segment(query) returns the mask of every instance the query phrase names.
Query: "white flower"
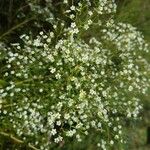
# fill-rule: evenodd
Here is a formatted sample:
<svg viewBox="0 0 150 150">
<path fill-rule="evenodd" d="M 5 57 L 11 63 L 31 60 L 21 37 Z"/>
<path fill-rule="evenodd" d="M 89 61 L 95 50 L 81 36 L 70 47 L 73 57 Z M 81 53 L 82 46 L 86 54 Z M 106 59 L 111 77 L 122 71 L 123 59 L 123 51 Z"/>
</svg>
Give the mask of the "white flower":
<svg viewBox="0 0 150 150">
<path fill-rule="evenodd" d="M 14 95 L 14 93 L 10 93 L 10 96 L 13 97 Z"/>
<path fill-rule="evenodd" d="M 128 90 L 131 91 L 133 91 L 133 87 L 131 86 L 129 86 Z"/>
<path fill-rule="evenodd" d="M 39 89 L 39 92 L 42 93 L 43 91 L 43 89 Z"/>
<path fill-rule="evenodd" d="M 66 0 L 62 1 L 66 4 L 68 3 L 68 0 Z"/>
<path fill-rule="evenodd" d="M 101 126 L 102 126 L 100 122 L 99 122 L 97 126 L 99 127 L 97 128 L 101 128 Z"/>
<path fill-rule="evenodd" d="M 97 146 L 100 147 L 102 145 L 99 143 L 97 143 Z"/>
<path fill-rule="evenodd" d="M 114 143 L 113 139 L 112 141 L 111 139 L 110 144 L 113 145 Z"/>
<path fill-rule="evenodd" d="M 71 22 L 71 27 L 74 28 L 76 27 L 76 25 L 74 21 L 72 24 Z"/>
<path fill-rule="evenodd" d="M 89 25 L 87 24 L 86 25 L 85 23 L 84 28 L 86 31 L 89 27 Z"/>
<path fill-rule="evenodd" d="M 57 133 L 56 129 L 52 129 L 51 134 L 53 135 L 57 134 Z"/>
<path fill-rule="evenodd" d="M 69 114 L 65 114 L 64 117 L 67 121 L 70 117 L 70 115 Z"/>
<path fill-rule="evenodd" d="M 88 13 L 91 17 L 93 14 L 93 12 L 92 11 L 88 11 Z"/>
<path fill-rule="evenodd" d="M 56 72 L 56 68 L 51 67 L 50 70 L 50 71 L 52 74 Z"/>
<path fill-rule="evenodd" d="M 55 77 L 57 78 L 55 79 L 61 79 L 61 76 L 58 72 Z"/>
<path fill-rule="evenodd" d="M 76 15 L 72 14 L 70 16 L 71 19 L 75 18 L 75 16 Z M 73 28 L 75 27 L 70 26 Z"/>
<path fill-rule="evenodd" d="M 52 39 L 48 38 L 45 40 L 49 43 L 52 41 L 50 40 Z"/>
<path fill-rule="evenodd" d="M 56 125 L 60 126 L 61 125 L 61 121 L 58 121 L 57 120 Z"/>
<path fill-rule="evenodd" d="M 72 5 L 70 8 L 71 10 L 75 10 L 75 6 Z"/>
</svg>

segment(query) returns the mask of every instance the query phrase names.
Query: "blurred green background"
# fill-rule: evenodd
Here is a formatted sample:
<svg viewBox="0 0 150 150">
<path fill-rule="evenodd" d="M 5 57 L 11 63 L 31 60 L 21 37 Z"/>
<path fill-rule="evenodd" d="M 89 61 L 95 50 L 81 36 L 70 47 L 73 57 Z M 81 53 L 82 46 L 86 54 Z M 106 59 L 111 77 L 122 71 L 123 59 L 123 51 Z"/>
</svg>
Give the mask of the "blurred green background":
<svg viewBox="0 0 150 150">
<path fill-rule="evenodd" d="M 142 32 L 145 37 L 145 39 L 150 45 L 150 0 L 117 0 L 118 6 L 118 10 L 116 18 L 117 21 L 122 22 L 129 23 L 138 28 L 138 30 Z M 150 125 L 150 89 L 147 96 L 146 94 L 145 97 L 141 97 L 143 104 L 144 109 L 143 110 L 142 115 L 142 120 L 133 124 L 134 127 L 127 128 L 128 136 L 129 145 L 128 149 L 131 150 L 150 150 L 150 145 L 146 144 L 148 142 L 150 143 L 150 141 L 146 141 L 148 140 L 147 139 L 148 132 L 147 134 L 147 129 Z M 149 55 L 145 56 L 149 62 L 150 60 L 150 53 L 149 51 Z"/>
</svg>

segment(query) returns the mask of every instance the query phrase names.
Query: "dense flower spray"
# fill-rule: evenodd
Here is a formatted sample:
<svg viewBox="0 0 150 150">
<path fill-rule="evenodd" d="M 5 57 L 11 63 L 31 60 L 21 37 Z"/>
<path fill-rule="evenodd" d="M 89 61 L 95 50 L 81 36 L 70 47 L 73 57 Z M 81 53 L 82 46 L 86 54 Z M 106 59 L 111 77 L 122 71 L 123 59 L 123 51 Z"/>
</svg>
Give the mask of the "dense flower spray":
<svg viewBox="0 0 150 150">
<path fill-rule="evenodd" d="M 53 24 L 53 30 L 48 33 L 41 31 L 36 37 L 31 34 L 25 34 L 20 37 L 20 42 L 16 43 L 11 43 L 10 46 L 1 45 L 1 49 L 0 56 L 4 63 L 1 69 L 0 104 L 0 117 L 2 129 L 6 129 L 23 141 L 33 145 L 42 150 L 49 150 L 54 143 L 59 144 L 71 138 L 79 142 L 83 140 L 85 136 L 89 136 L 91 130 L 99 134 L 99 138 L 95 143 L 99 149 L 107 150 L 115 144 L 124 142 L 123 135 L 123 126 L 126 119 L 136 119 L 142 107 L 138 95 L 142 93 L 145 94 L 150 82 L 149 78 L 150 72 L 150 64 L 143 58 L 142 54 L 148 52 L 148 46 L 145 42 L 141 33 L 129 24 L 119 23 L 115 23 L 113 16 L 116 11 L 116 5 L 114 0 L 83 0 L 75 3 L 65 0 L 60 4 L 63 10 L 63 14 L 62 20 L 53 12 L 57 11 L 53 7 L 51 0 L 46 0 L 48 5 L 42 9 L 36 1 L 28 1 L 32 11 L 42 14 L 45 19 Z M 66 22 L 66 18 L 70 18 Z"/>
</svg>

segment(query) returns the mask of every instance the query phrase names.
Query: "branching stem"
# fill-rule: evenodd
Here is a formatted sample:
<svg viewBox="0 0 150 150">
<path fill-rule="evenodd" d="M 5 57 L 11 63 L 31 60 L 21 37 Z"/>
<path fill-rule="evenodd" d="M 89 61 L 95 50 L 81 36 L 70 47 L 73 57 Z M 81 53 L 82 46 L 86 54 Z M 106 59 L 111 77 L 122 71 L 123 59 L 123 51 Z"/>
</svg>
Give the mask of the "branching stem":
<svg viewBox="0 0 150 150">
<path fill-rule="evenodd" d="M 6 136 L 4 137 L 9 137 L 11 139 L 15 142 L 19 144 L 23 144 L 25 142 L 17 138 L 10 134 L 6 133 L 2 131 L 1 130 L 0 135 Z M 30 144 L 27 144 L 28 147 L 34 150 L 39 150 L 39 149 L 29 143 Z"/>
</svg>

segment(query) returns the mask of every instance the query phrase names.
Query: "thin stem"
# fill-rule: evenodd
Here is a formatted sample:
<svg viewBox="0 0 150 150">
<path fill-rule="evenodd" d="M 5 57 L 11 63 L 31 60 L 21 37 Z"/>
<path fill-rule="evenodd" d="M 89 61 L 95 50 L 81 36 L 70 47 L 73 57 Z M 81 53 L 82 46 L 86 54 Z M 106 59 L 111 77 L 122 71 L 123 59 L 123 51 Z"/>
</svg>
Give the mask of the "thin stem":
<svg viewBox="0 0 150 150">
<path fill-rule="evenodd" d="M 0 134 L 6 137 L 8 137 L 13 140 L 13 141 L 17 143 L 22 144 L 25 142 L 17 138 L 10 134 L 6 133 L 2 131 L 1 133 L 0 131 Z M 27 146 L 32 149 L 35 150 L 40 150 L 38 149 L 34 146 L 29 143 Z"/>
<path fill-rule="evenodd" d="M 18 28 L 22 26 L 30 21 L 34 19 L 34 17 L 33 17 L 29 18 L 29 19 L 22 22 L 13 27 L 6 32 L 0 36 L 0 40 L 1 39 L 5 36 L 9 34 Z"/>
<path fill-rule="evenodd" d="M 0 132 L 0 134 L 6 137 L 9 137 L 10 138 L 17 143 L 21 143 L 19 144 L 25 143 L 23 141 L 15 137 L 14 136 L 4 132 Z"/>
<path fill-rule="evenodd" d="M 9 16 L 8 20 L 9 22 L 8 27 L 10 27 L 12 22 L 12 14 L 13 4 L 13 0 L 10 0 L 9 7 Z"/>
</svg>

